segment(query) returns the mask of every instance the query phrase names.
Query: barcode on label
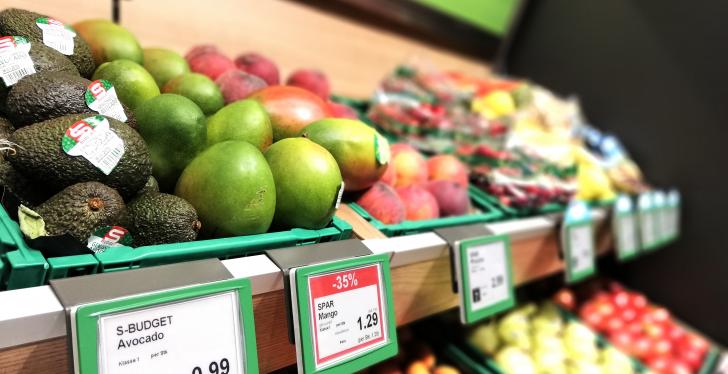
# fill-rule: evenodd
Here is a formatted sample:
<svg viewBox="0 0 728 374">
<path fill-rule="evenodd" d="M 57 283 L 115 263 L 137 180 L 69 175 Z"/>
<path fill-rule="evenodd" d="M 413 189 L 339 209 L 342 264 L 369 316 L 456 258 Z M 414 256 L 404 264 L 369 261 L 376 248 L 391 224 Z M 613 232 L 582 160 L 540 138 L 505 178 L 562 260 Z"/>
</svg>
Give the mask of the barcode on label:
<svg viewBox="0 0 728 374">
<path fill-rule="evenodd" d="M 7 72 L 3 72 L 2 77 L 4 82 L 6 86 L 10 86 L 16 83 L 24 77 L 35 73 L 35 69 L 32 67 L 21 67 L 21 68 Z"/>
<path fill-rule="evenodd" d="M 123 148 L 112 148 L 110 152 L 109 152 L 102 158 L 98 161 L 98 165 L 95 165 L 98 167 L 106 174 L 108 175 L 118 163 L 120 159 L 123 154 Z"/>
</svg>

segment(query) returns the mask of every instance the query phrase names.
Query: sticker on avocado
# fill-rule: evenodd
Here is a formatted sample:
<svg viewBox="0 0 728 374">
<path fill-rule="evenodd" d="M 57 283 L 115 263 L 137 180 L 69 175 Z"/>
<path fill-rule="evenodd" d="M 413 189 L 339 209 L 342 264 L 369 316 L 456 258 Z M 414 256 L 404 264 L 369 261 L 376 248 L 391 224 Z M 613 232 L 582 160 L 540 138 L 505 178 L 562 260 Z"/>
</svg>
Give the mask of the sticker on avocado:
<svg viewBox="0 0 728 374">
<path fill-rule="evenodd" d="M 18 36 L 5 36 L 0 38 L 0 76 L 7 87 L 12 86 L 25 76 L 31 75 L 36 73 L 33 62 L 29 54 L 31 47 L 31 43 L 25 38 Z"/>
<path fill-rule="evenodd" d="M 102 115 L 116 119 L 123 122 L 127 122 L 127 117 L 111 82 L 101 79 L 103 80 L 96 80 L 89 84 L 84 94 L 85 102 L 90 109 Z"/>
<path fill-rule="evenodd" d="M 131 234 L 124 228 L 120 226 L 104 226 L 99 228 L 88 238 L 87 247 L 95 253 L 100 253 L 111 247 L 126 246 L 130 246 L 133 241 Z"/>
<path fill-rule="evenodd" d="M 122 139 L 110 129 L 109 121 L 101 115 L 98 115 L 80 120 L 76 122 L 67 129 L 61 143 L 63 150 L 68 154 L 72 156 L 81 156 L 85 158 L 105 174 L 109 175 L 114 168 L 118 164 L 124 153 L 124 144 Z"/>
<path fill-rule="evenodd" d="M 74 49 L 74 38 L 76 34 L 70 27 L 59 21 L 52 18 L 36 18 L 36 25 L 42 30 L 43 36 L 43 43 L 49 47 L 54 49 L 65 55 L 73 55 Z"/>
</svg>

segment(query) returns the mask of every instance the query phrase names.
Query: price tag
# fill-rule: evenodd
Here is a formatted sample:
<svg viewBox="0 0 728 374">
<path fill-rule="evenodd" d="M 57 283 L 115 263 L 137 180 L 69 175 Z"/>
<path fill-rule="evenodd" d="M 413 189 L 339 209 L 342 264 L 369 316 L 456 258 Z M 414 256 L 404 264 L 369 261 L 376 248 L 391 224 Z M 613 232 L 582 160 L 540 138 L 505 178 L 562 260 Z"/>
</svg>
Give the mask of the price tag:
<svg viewBox="0 0 728 374">
<path fill-rule="evenodd" d="M 667 198 L 669 217 L 668 222 L 669 240 L 675 240 L 679 236 L 680 218 L 680 209 L 681 197 L 679 191 L 673 189 L 668 193 Z"/>
<path fill-rule="evenodd" d="M 655 222 L 655 211 L 651 192 L 644 192 L 638 196 L 638 209 L 640 233 L 641 248 L 649 250 L 655 249 L 658 245 L 657 228 Z"/>
<path fill-rule="evenodd" d="M 662 191 L 655 191 L 653 194 L 653 200 L 655 212 L 654 214 L 655 223 L 657 234 L 656 234 L 659 245 L 663 245 L 668 240 L 669 234 L 669 213 L 666 198 L 666 194 Z"/>
<path fill-rule="evenodd" d="M 506 235 L 499 235 L 463 240 L 456 243 L 454 260 L 460 298 L 461 321 L 468 324 L 473 323 L 510 308 L 515 304 L 512 268 L 510 238 Z"/>
<path fill-rule="evenodd" d="M 389 259 L 386 254 L 345 259 L 334 262 L 312 265 L 291 269 L 289 275 L 291 286 L 291 297 L 294 313 L 294 332 L 298 358 L 299 372 L 312 373 L 355 372 L 395 355 L 397 351 L 396 328 L 394 317 L 389 270 Z"/>
<path fill-rule="evenodd" d="M 596 253 L 591 216 L 591 212 L 588 206 L 582 201 L 572 201 L 565 212 L 561 235 L 567 282 L 572 283 L 579 281 L 594 274 L 596 270 L 595 261 Z"/>
<path fill-rule="evenodd" d="M 639 246 L 639 242 L 637 222 L 637 217 L 633 209 L 633 204 L 631 198 L 626 195 L 620 195 L 617 199 L 614 207 L 612 225 L 615 241 L 617 256 L 619 260 L 624 261 L 628 260 L 634 257 L 638 254 Z"/>
<path fill-rule="evenodd" d="M 84 374 L 167 373 L 216 374 L 258 373 L 250 282 L 246 279 L 232 279 L 223 281 L 83 305 L 74 308 L 72 320 L 75 343 L 74 357 L 76 372 Z"/>
</svg>

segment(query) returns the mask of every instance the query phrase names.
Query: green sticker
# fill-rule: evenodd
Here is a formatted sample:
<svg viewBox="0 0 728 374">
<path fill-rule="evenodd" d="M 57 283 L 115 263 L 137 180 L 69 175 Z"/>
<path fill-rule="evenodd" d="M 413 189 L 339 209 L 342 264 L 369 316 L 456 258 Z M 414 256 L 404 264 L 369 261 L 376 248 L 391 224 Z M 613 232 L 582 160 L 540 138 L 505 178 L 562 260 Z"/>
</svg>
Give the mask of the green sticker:
<svg viewBox="0 0 728 374">
<path fill-rule="evenodd" d="M 100 253 L 111 247 L 124 246 L 131 246 L 133 240 L 131 235 L 128 230 L 120 226 L 104 226 L 97 229 L 89 238 L 86 246 L 95 253 Z"/>
<path fill-rule="evenodd" d="M 59 21 L 52 18 L 36 18 L 36 25 L 42 30 L 43 36 L 43 43 L 49 47 L 54 49 L 65 55 L 73 55 L 74 51 L 74 38 L 76 35 L 75 31 L 70 27 Z"/>
<path fill-rule="evenodd" d="M 506 235 L 497 235 L 464 240 L 458 243 L 455 254 L 456 272 L 459 290 L 461 317 L 462 322 L 468 324 L 476 322 L 510 308 L 515 304 L 510 238 Z"/>
<path fill-rule="evenodd" d="M 29 54 L 31 48 L 31 44 L 26 38 L 19 36 L 5 36 L 0 38 L 0 76 L 7 87 L 12 86 L 25 76 L 31 75 L 36 72 L 33 62 Z"/>
</svg>

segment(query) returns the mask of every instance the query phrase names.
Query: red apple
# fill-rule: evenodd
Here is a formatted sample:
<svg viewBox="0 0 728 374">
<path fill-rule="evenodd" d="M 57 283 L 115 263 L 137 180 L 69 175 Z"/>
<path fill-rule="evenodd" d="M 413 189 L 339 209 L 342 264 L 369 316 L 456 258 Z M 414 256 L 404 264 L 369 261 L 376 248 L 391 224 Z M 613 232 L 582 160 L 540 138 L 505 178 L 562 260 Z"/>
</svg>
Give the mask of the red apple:
<svg viewBox="0 0 728 374">
<path fill-rule="evenodd" d="M 695 334 L 691 333 L 686 333 L 679 344 L 680 350 L 686 350 L 690 349 L 695 350 L 703 354 L 708 351 L 710 346 L 708 342 L 703 338 Z"/>
<path fill-rule="evenodd" d="M 357 200 L 357 204 L 366 210 L 373 217 L 386 224 L 396 224 L 402 222 L 405 218 L 406 211 L 403 202 L 393 188 L 383 183 L 377 182 L 369 189 Z"/>
<path fill-rule="evenodd" d="M 580 308 L 579 315 L 580 317 L 587 325 L 596 330 L 601 330 L 604 320 L 602 314 L 597 311 L 597 305 L 593 302 L 587 302 Z"/>
<path fill-rule="evenodd" d="M 607 318 L 604 322 L 604 330 L 608 333 L 612 333 L 620 331 L 624 329 L 625 325 L 625 323 L 620 317 L 616 316 L 612 316 Z"/>
<path fill-rule="evenodd" d="M 215 82 L 219 87 L 223 95 L 226 104 L 236 101 L 244 99 L 261 89 L 266 87 L 267 85 L 263 80 L 258 77 L 239 70 L 230 70 L 221 75 Z"/>
<path fill-rule="evenodd" d="M 652 341 L 648 338 L 644 336 L 635 336 L 631 346 L 630 353 L 634 356 L 640 358 L 645 358 L 649 353 L 652 349 Z"/>
<path fill-rule="evenodd" d="M 638 312 L 646 308 L 648 303 L 646 297 L 643 295 L 635 293 L 630 294 L 630 302 L 631 306 L 635 308 Z"/>
<path fill-rule="evenodd" d="M 190 69 L 193 72 L 199 73 L 207 76 L 214 81 L 225 72 L 236 69 L 234 63 L 226 56 L 218 52 L 199 52 L 193 55 L 188 61 Z"/>
<path fill-rule="evenodd" d="M 391 161 L 389 167 L 393 167 L 396 175 L 394 182 L 394 187 L 404 187 L 412 185 L 422 185 L 427 181 L 428 177 L 427 163 L 421 153 L 411 146 L 403 143 L 391 144 Z"/>
<path fill-rule="evenodd" d="M 624 352 L 630 352 L 634 338 L 632 334 L 627 331 L 621 330 L 623 331 L 616 331 L 609 335 L 609 341 L 619 349 Z"/>
<path fill-rule="evenodd" d="M 623 290 L 615 291 L 612 295 L 612 302 L 615 307 L 619 309 L 625 308 L 629 305 L 630 299 L 628 292 Z"/>
<path fill-rule="evenodd" d="M 692 370 L 697 372 L 701 367 L 703 363 L 704 355 L 703 353 L 697 350 L 691 349 L 677 349 L 676 351 L 679 358 L 689 366 Z"/>
<path fill-rule="evenodd" d="M 649 356 L 669 356 L 672 352 L 672 344 L 667 338 L 658 339 L 653 341 L 650 348 Z"/>
<path fill-rule="evenodd" d="M 637 312 L 633 307 L 629 306 L 622 309 L 619 313 L 620 317 L 623 321 L 627 323 L 635 321 L 637 317 Z"/>
<path fill-rule="evenodd" d="M 270 117 L 273 130 L 274 142 L 284 138 L 293 137 L 298 136 L 302 129 L 307 125 L 313 122 L 330 116 L 328 105 L 320 98 L 306 90 L 297 87 L 283 86 L 269 86 L 252 94 L 249 98 L 259 101 L 266 110 Z"/>
<path fill-rule="evenodd" d="M 682 327 L 678 325 L 673 322 L 670 322 L 665 325 L 666 330 L 666 334 L 669 339 L 674 343 L 678 343 L 682 340 L 686 333 Z"/>
<path fill-rule="evenodd" d="M 652 307 L 649 312 L 652 316 L 653 320 L 657 323 L 663 324 L 664 323 L 669 321 L 671 317 L 669 312 L 666 308 L 662 307 Z"/>
<path fill-rule="evenodd" d="M 651 369 L 661 374 L 667 372 L 672 365 L 672 361 L 670 358 L 663 356 L 657 356 L 655 357 L 651 357 L 646 360 L 646 365 Z"/>
</svg>

